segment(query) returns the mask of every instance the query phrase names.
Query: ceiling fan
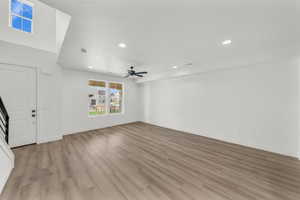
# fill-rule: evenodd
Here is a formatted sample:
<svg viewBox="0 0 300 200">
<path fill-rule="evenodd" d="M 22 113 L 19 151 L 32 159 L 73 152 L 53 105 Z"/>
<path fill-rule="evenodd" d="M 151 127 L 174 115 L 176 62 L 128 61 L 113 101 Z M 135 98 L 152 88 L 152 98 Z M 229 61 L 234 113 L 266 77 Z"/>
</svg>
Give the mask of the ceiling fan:
<svg viewBox="0 0 300 200">
<path fill-rule="evenodd" d="M 132 65 L 128 71 L 128 74 L 123 78 L 128 78 L 129 76 L 133 76 L 144 77 L 143 74 L 147 74 L 148 72 L 143 71 L 145 72 L 137 72 L 135 71 L 133 66 Z"/>
</svg>

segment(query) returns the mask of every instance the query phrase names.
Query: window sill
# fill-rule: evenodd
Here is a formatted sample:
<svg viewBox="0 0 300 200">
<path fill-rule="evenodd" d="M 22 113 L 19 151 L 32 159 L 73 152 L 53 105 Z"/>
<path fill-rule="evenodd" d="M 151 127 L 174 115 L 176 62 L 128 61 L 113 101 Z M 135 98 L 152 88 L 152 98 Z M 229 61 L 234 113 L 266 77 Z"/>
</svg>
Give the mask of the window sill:
<svg viewBox="0 0 300 200">
<path fill-rule="evenodd" d="M 99 115 L 95 115 L 95 116 L 88 115 L 88 118 L 93 118 L 102 117 L 115 116 L 120 115 L 124 115 L 124 112 L 120 113 L 111 113 Z"/>
</svg>

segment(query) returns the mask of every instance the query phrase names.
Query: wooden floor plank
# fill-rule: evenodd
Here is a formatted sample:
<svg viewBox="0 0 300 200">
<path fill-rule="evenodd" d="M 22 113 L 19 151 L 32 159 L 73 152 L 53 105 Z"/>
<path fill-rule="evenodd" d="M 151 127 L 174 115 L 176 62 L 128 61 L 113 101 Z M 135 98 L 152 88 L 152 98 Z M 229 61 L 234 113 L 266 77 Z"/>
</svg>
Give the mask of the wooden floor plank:
<svg viewBox="0 0 300 200">
<path fill-rule="evenodd" d="M 139 122 L 65 136 L 61 141 L 44 144 L 23 147 L 14 150 L 16 157 L 15 167 L 1 195 L 0 200 L 97 200 L 203 200 L 300 200 L 300 160 L 268 152 L 215 140 Z"/>
</svg>

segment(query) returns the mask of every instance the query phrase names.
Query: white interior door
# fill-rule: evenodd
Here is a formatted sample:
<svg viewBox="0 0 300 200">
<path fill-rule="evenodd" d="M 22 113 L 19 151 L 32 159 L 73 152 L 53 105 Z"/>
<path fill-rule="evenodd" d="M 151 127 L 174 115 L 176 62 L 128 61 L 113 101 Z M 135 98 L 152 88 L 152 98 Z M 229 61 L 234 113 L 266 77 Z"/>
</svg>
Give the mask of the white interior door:
<svg viewBox="0 0 300 200">
<path fill-rule="evenodd" d="M 36 116 L 37 100 L 36 87 L 37 82 L 36 79 L 36 70 L 32 68 L 4 64 L 0 64 L 0 95 L 2 98 L 7 110 L 10 117 L 9 142 L 10 146 L 13 147 L 36 143 L 36 135 L 37 131 Z"/>
</svg>

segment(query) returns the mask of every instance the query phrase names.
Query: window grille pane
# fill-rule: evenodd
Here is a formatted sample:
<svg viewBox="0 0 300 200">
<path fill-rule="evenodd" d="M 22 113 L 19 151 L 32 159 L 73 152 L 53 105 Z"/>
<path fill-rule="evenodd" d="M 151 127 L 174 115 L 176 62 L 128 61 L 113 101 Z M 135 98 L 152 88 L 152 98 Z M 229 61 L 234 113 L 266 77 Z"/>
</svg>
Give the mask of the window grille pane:
<svg viewBox="0 0 300 200">
<path fill-rule="evenodd" d="M 11 0 L 11 12 L 14 14 L 22 16 L 22 6 L 23 4 L 16 0 Z"/>
<path fill-rule="evenodd" d="M 123 96 L 122 92 L 123 87 L 122 84 L 118 83 L 109 83 L 110 102 L 110 107 L 109 109 L 110 113 L 121 113 L 122 111 L 122 106 Z"/>
<path fill-rule="evenodd" d="M 22 28 L 22 18 L 17 16 L 12 15 L 12 27 L 16 29 L 21 30 Z"/>
<path fill-rule="evenodd" d="M 103 81 L 101 81 L 89 80 L 89 86 L 93 86 L 104 87 L 106 86 L 106 83 Z"/>
<path fill-rule="evenodd" d="M 22 30 L 26 32 L 31 33 L 32 26 L 32 22 L 29 20 L 23 19 L 22 23 L 23 22 Z"/>
<path fill-rule="evenodd" d="M 23 5 L 23 12 L 22 16 L 29 19 L 32 19 L 32 14 L 33 10 L 31 6 L 24 4 Z"/>
<path fill-rule="evenodd" d="M 88 109 L 89 113 L 89 116 L 93 116 L 102 115 L 106 113 L 106 83 L 103 81 L 99 81 L 89 80 L 89 84 L 88 82 L 89 88 L 88 97 L 89 105 Z"/>
</svg>

